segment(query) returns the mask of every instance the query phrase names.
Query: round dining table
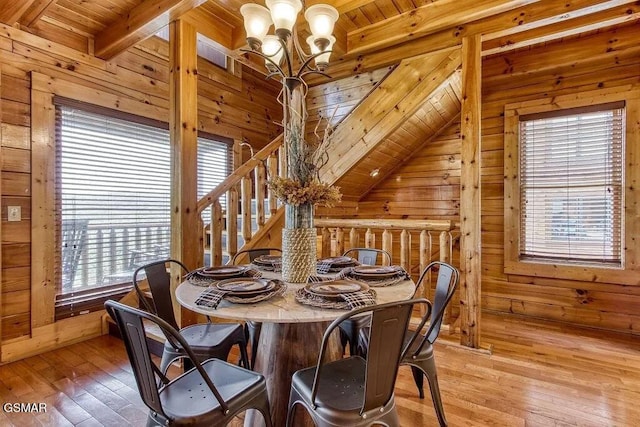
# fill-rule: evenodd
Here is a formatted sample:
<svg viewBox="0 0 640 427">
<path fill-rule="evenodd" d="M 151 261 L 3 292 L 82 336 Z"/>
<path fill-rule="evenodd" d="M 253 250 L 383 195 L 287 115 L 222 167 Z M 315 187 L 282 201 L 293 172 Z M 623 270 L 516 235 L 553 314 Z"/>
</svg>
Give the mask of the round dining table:
<svg viewBox="0 0 640 427">
<path fill-rule="evenodd" d="M 306 284 L 286 283 L 287 289 L 283 294 L 261 302 L 246 304 L 232 303 L 223 299 L 215 309 L 195 304 L 195 301 L 206 288 L 192 284 L 187 279 L 176 288 L 176 299 L 182 306 L 195 312 L 209 316 L 233 320 L 262 322 L 262 327 L 258 348 L 250 351 L 258 351 L 254 370 L 263 374 L 266 379 L 274 426 L 284 426 L 286 421 L 291 379 L 294 372 L 300 369 L 317 365 L 321 341 L 326 327 L 334 320 L 349 310 L 318 308 L 296 302 L 295 292 Z M 407 279 L 391 286 L 374 287 L 378 304 L 410 299 L 413 295 L 415 286 L 413 280 Z M 342 350 L 336 333 L 334 338 L 331 342 L 328 351 L 329 360 L 341 357 Z M 255 415 L 258 411 L 249 411 L 245 418 L 245 427 L 263 425 L 262 417 Z M 298 408 L 294 425 L 313 425 L 308 417 L 300 417 L 302 411 Z M 282 280 L 279 272 L 262 272 L 262 278 Z"/>
</svg>

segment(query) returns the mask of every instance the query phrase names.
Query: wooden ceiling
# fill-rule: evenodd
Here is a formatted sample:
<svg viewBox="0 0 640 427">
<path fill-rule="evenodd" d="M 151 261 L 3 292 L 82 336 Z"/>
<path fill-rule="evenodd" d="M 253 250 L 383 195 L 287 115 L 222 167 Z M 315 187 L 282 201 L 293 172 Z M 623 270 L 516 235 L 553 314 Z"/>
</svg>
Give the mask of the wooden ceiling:
<svg viewBox="0 0 640 427">
<path fill-rule="evenodd" d="M 309 77 L 309 133 L 322 117 L 329 117 L 335 111 L 332 123 L 342 120 L 402 59 L 457 46 L 465 35 L 482 34 L 484 56 L 497 56 L 516 49 L 522 50 L 561 39 L 574 38 L 619 25 L 637 25 L 640 18 L 640 2 L 635 0 L 307 0 L 306 5 L 323 2 L 333 4 L 341 13 L 334 32 L 337 39 L 329 70 L 337 86 L 323 78 Z M 20 0 L 0 3 L 0 22 L 24 30 L 73 49 L 108 61 L 125 51 L 152 37 L 171 20 L 179 17 L 192 23 L 200 33 L 214 41 L 217 47 L 231 57 L 253 68 L 263 68 L 238 50 L 247 46 L 239 7 L 249 0 Z M 347 199 L 359 199 L 423 144 L 434 137 L 459 116 L 460 102 L 460 74 L 455 73 L 424 102 L 420 108 L 380 144 L 376 151 L 359 162 L 338 182 Z M 303 41 L 308 33 L 304 19 L 298 18 L 297 33 Z M 381 171 L 375 178 L 369 175 L 375 168 Z"/>
<path fill-rule="evenodd" d="M 338 78 L 395 64 L 403 58 L 459 44 L 464 35 L 482 32 L 484 54 L 493 54 L 624 23 L 637 22 L 640 12 L 637 0 L 328 0 L 306 0 L 307 5 L 324 1 L 334 5 L 341 14 L 334 31 L 337 39 L 330 69 L 332 76 Z M 245 36 L 239 9 L 248 0 L 19 0 L 0 4 L 0 22 L 23 29 L 77 50 L 108 60 L 154 34 L 171 19 L 182 17 L 194 23 L 200 32 L 216 42 L 228 54 L 240 59 L 243 55 L 237 50 L 245 45 Z M 309 32 L 303 19 L 299 19 L 298 32 L 302 38 Z"/>
</svg>

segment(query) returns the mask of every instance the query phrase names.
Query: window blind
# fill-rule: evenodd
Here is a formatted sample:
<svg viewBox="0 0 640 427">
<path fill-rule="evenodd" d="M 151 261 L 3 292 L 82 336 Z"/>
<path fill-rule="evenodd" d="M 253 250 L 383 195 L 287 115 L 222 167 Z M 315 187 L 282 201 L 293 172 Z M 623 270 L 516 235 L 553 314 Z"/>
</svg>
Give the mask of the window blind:
<svg viewBox="0 0 640 427">
<path fill-rule="evenodd" d="M 521 219 L 520 254 L 523 259 L 539 258 L 572 263 L 588 263 L 621 265 L 623 187 L 624 119 L 624 104 L 596 106 L 582 109 L 559 111 L 540 115 L 520 117 L 520 171 Z"/>
<path fill-rule="evenodd" d="M 125 283 L 130 284 L 133 271 L 141 264 L 169 256 L 170 236 L 170 196 L 171 190 L 169 133 L 167 124 L 157 127 L 118 112 L 88 110 L 64 103 L 56 104 L 57 126 L 57 208 L 58 238 L 60 250 L 59 269 L 60 294 L 65 298 L 93 293 L 97 295 L 103 288 Z M 229 174 L 231 158 L 229 142 L 206 135 L 198 138 L 198 196 L 207 193 Z"/>
</svg>

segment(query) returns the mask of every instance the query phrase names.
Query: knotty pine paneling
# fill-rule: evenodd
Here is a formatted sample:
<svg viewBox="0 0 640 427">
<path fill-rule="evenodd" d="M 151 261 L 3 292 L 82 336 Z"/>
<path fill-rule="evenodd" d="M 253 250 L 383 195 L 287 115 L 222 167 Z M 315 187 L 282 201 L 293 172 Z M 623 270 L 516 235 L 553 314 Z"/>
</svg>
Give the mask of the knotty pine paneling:
<svg viewBox="0 0 640 427">
<path fill-rule="evenodd" d="M 482 156 L 482 265 L 483 309 L 495 312 L 514 313 L 635 334 L 640 334 L 640 314 L 637 309 L 640 296 L 640 288 L 632 286 L 508 275 L 503 274 L 503 247 L 504 229 L 503 114 L 505 104 L 610 87 L 640 84 L 640 57 L 637 41 L 640 36 L 640 27 L 636 25 L 601 32 L 590 36 L 483 59 Z M 365 218 L 458 219 L 460 153 L 459 128 L 457 122 L 441 133 L 439 138 L 427 144 L 358 203 L 358 216 Z M 418 259 L 415 251 L 411 259 Z"/>
<path fill-rule="evenodd" d="M 31 262 L 31 114 L 31 71 L 52 77 L 58 86 L 68 82 L 80 85 L 89 91 L 94 90 L 118 96 L 123 101 L 136 101 L 165 110 L 169 108 L 169 68 L 167 58 L 147 50 L 132 48 L 110 62 L 105 62 L 91 56 L 79 54 L 88 50 L 87 38 L 81 34 L 66 31 L 50 22 L 40 20 L 32 29 L 34 33 L 48 36 L 57 42 L 51 42 L 15 28 L 5 27 L 0 40 L 0 64 L 3 81 L 0 93 L 2 104 L 1 116 L 2 136 L 1 146 L 2 190 L 2 308 L 2 340 L 17 338 L 30 334 Z M 199 129 L 231 138 L 249 141 L 256 149 L 265 145 L 282 131 L 274 123 L 282 120 L 282 108 L 275 99 L 280 87 L 274 82 L 265 82 L 264 77 L 251 70 L 242 70 L 237 76 L 204 61 L 200 61 L 203 72 L 199 74 Z M 22 206 L 22 222 L 6 222 L 6 208 L 9 204 Z M 168 120 L 168 116 L 158 116 L 158 120 Z M 167 42 L 158 42 L 166 47 Z"/>
</svg>

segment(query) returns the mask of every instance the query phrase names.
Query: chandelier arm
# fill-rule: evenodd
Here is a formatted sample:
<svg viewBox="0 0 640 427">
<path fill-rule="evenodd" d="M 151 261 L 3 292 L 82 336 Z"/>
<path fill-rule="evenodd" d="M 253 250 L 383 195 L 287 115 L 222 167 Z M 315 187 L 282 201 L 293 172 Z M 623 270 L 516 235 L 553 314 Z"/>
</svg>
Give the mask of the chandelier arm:
<svg viewBox="0 0 640 427">
<path fill-rule="evenodd" d="M 330 76 L 319 71 L 313 68 L 309 65 L 311 61 L 315 59 L 321 55 L 332 52 L 332 50 L 326 50 L 328 51 L 319 52 L 306 57 L 306 59 L 299 69 L 297 77 L 301 77 L 305 74 L 309 72 L 315 72 L 320 73 L 326 77 L 330 77 Z M 307 72 L 303 72 L 303 71 L 306 67 L 309 71 Z"/>
<path fill-rule="evenodd" d="M 306 62 L 307 62 L 308 56 L 304 51 L 301 46 L 301 45 L 297 30 L 297 27 L 294 27 L 292 36 L 293 40 L 293 44 L 296 50 L 297 54 L 301 61 Z"/>
<path fill-rule="evenodd" d="M 270 78 L 275 75 L 279 75 L 285 78 L 285 74 L 282 68 L 268 56 L 260 52 L 252 50 L 244 49 L 240 49 L 241 52 L 258 55 L 270 63 L 275 67 L 277 71 L 275 72 L 270 72 L 266 77 L 266 78 Z"/>
<path fill-rule="evenodd" d="M 287 65 L 288 70 L 288 74 L 283 73 L 283 77 L 289 77 L 293 76 L 292 58 L 288 48 L 287 47 L 287 41 L 282 39 L 279 39 L 281 46 L 282 50 L 283 48 L 285 58 Z"/>
</svg>

